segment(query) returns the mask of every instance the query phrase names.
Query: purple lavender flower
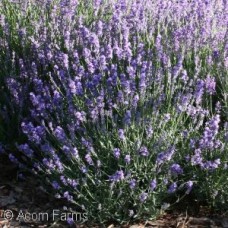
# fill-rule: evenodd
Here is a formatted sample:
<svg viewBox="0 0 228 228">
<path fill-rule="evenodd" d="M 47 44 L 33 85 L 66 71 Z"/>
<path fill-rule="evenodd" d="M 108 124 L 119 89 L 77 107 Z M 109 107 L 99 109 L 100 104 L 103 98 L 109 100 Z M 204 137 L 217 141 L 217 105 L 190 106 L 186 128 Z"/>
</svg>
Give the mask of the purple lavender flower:
<svg viewBox="0 0 228 228">
<path fill-rule="evenodd" d="M 146 129 L 146 136 L 149 140 L 151 138 L 153 133 L 153 129 L 152 126 L 148 126 Z"/>
<path fill-rule="evenodd" d="M 70 184 L 73 188 L 76 188 L 79 184 L 78 180 L 72 180 Z"/>
<path fill-rule="evenodd" d="M 114 148 L 113 153 L 115 158 L 119 159 L 120 157 L 120 149 L 118 148 Z"/>
<path fill-rule="evenodd" d="M 10 161 L 16 164 L 19 164 L 19 162 L 17 158 L 12 154 L 10 152 L 9 157 Z"/>
<path fill-rule="evenodd" d="M 65 141 L 66 137 L 64 130 L 59 126 L 55 129 L 54 133 L 57 139 L 61 141 Z"/>
<path fill-rule="evenodd" d="M 121 169 L 120 171 L 116 171 L 116 173 L 114 175 L 110 176 L 110 181 L 115 182 L 121 182 L 119 181 L 124 180 L 124 173 Z"/>
<path fill-rule="evenodd" d="M 206 124 L 205 131 L 204 129 L 203 135 L 199 141 L 200 148 L 205 149 L 213 149 L 215 146 L 216 139 L 215 138 L 218 133 L 219 129 L 220 117 L 221 116 L 217 114 L 209 121 Z"/>
<path fill-rule="evenodd" d="M 190 148 L 194 149 L 195 148 L 196 140 L 194 139 L 190 139 Z"/>
<path fill-rule="evenodd" d="M 143 192 L 143 193 L 140 194 L 139 199 L 141 203 L 145 202 L 148 197 L 148 193 Z"/>
<path fill-rule="evenodd" d="M 169 113 L 168 113 L 164 115 L 164 122 L 168 122 L 171 118 Z"/>
<path fill-rule="evenodd" d="M 199 104 L 200 104 L 201 100 L 202 102 L 202 97 L 204 92 L 205 82 L 203 80 L 199 79 L 197 81 L 195 94 L 194 95 L 196 99 L 196 103 Z"/>
<path fill-rule="evenodd" d="M 124 122 L 126 125 L 130 125 L 131 121 L 131 111 L 129 110 L 127 110 L 125 115 L 124 118 Z"/>
<path fill-rule="evenodd" d="M 142 146 L 139 151 L 139 155 L 146 157 L 149 156 L 149 152 L 147 148 L 148 147 Z"/>
<path fill-rule="evenodd" d="M 96 32 L 99 38 L 103 33 L 103 26 L 104 28 L 103 23 L 101 20 L 99 20 L 96 25 Z"/>
<path fill-rule="evenodd" d="M 194 165 L 201 165 L 203 160 L 201 154 L 201 150 L 200 149 L 196 149 L 194 154 L 195 155 L 191 156 L 191 164 Z"/>
<path fill-rule="evenodd" d="M 167 151 L 159 153 L 157 157 L 156 162 L 159 166 L 160 165 L 167 161 L 170 161 L 172 157 L 175 152 L 175 148 L 176 147 L 172 146 L 171 147 L 167 149 Z"/>
<path fill-rule="evenodd" d="M 65 199 L 66 198 L 68 201 L 72 201 L 73 200 L 73 196 L 70 195 L 68 191 L 66 191 L 66 193 L 65 191 L 63 195 Z"/>
<path fill-rule="evenodd" d="M 19 145 L 18 148 L 20 151 L 24 152 L 25 155 L 31 158 L 33 157 L 34 151 L 30 148 L 28 144 L 21 144 L 23 145 Z"/>
<path fill-rule="evenodd" d="M 169 194 L 174 193 L 177 189 L 177 185 L 175 181 L 174 183 L 169 186 L 168 191 Z"/>
<path fill-rule="evenodd" d="M 55 165 L 52 159 L 50 159 L 44 158 L 42 161 L 44 165 L 48 168 L 49 172 L 53 171 L 55 169 Z"/>
<path fill-rule="evenodd" d="M 215 79 L 208 76 L 207 77 L 205 81 L 205 88 L 208 93 L 211 94 L 215 93 L 215 89 L 216 85 Z"/>
<path fill-rule="evenodd" d="M 228 142 L 228 131 L 224 133 L 224 139 L 227 144 Z"/>
<path fill-rule="evenodd" d="M 132 104 L 134 108 L 136 108 L 139 100 L 139 96 L 137 93 L 133 98 Z"/>
<path fill-rule="evenodd" d="M 98 36 L 94 33 L 92 33 L 89 38 L 90 43 L 93 47 L 94 45 L 94 51 L 98 53 L 99 51 L 100 43 L 99 45 L 99 40 Z"/>
<path fill-rule="evenodd" d="M 73 95 L 77 93 L 77 89 L 75 81 L 71 80 L 69 80 L 69 85 L 70 91 Z"/>
<path fill-rule="evenodd" d="M 120 140 L 124 140 L 125 138 L 124 134 L 124 130 L 123 129 L 119 129 L 118 132 L 118 133 Z"/>
<path fill-rule="evenodd" d="M 181 131 L 183 132 L 181 133 L 184 138 L 187 138 L 189 133 L 188 130 L 183 130 L 185 131 Z"/>
<path fill-rule="evenodd" d="M 79 159 L 79 155 L 78 151 L 76 147 L 75 146 L 72 150 L 72 155 L 75 159 Z"/>
<path fill-rule="evenodd" d="M 132 66 L 128 66 L 127 69 L 127 73 L 128 73 L 130 78 L 135 79 L 135 78 L 136 74 L 135 76 L 136 72 L 135 70 Z"/>
<path fill-rule="evenodd" d="M 63 151 L 68 157 L 70 154 L 71 149 L 67 146 L 65 144 L 62 148 Z"/>
<path fill-rule="evenodd" d="M 156 179 L 153 179 L 150 183 L 150 188 L 152 192 L 157 186 L 157 182 Z"/>
<path fill-rule="evenodd" d="M 211 171 L 218 168 L 221 163 L 220 159 L 217 159 L 213 161 L 207 161 L 202 164 L 202 167 L 207 170 L 211 170 Z"/>
<path fill-rule="evenodd" d="M 56 190 L 60 189 L 60 187 L 57 181 L 53 181 L 52 184 L 53 188 Z"/>
<path fill-rule="evenodd" d="M 134 189 L 136 185 L 136 181 L 137 180 L 133 179 L 131 181 L 130 179 L 129 186 L 131 189 Z"/>
<path fill-rule="evenodd" d="M 75 223 L 72 217 L 67 217 L 67 223 L 72 226 L 72 225 L 76 224 Z"/>
<path fill-rule="evenodd" d="M 146 74 L 145 73 L 141 73 L 139 85 L 139 91 L 141 95 L 144 94 L 146 87 Z"/>
<path fill-rule="evenodd" d="M 93 165 L 94 164 L 92 158 L 91 159 L 91 155 L 92 154 L 88 153 L 85 155 L 85 159 L 86 161 L 89 165 Z"/>
<path fill-rule="evenodd" d="M 129 95 L 131 93 L 130 82 L 131 81 L 127 80 L 124 78 L 123 80 L 122 78 L 121 84 L 123 88 L 124 93 L 127 95 Z"/>
<path fill-rule="evenodd" d="M 23 133 L 27 134 L 28 137 L 30 141 L 38 145 L 39 144 L 41 143 L 43 137 L 45 137 L 45 130 L 43 126 L 39 126 L 35 127 L 34 126 L 31 122 L 27 124 L 23 122 L 21 125 Z"/>
<path fill-rule="evenodd" d="M 191 180 L 186 183 L 187 191 L 186 189 L 186 194 L 189 194 L 191 191 L 193 187 L 193 180 L 192 182 Z"/>
<path fill-rule="evenodd" d="M 173 164 L 172 166 L 171 164 L 170 170 L 173 175 L 178 175 L 183 174 L 183 170 L 179 164 Z"/>
<path fill-rule="evenodd" d="M 125 155 L 124 162 L 125 160 L 126 164 L 129 164 L 131 160 L 131 159 L 130 155 Z"/>
<path fill-rule="evenodd" d="M 56 166 L 58 171 L 60 172 L 58 173 L 62 173 L 64 170 L 64 169 L 63 165 L 58 156 L 55 156 L 55 166 Z"/>
<path fill-rule="evenodd" d="M 79 95 L 83 95 L 83 87 L 81 82 L 77 82 L 76 85 L 76 94 Z"/>
<path fill-rule="evenodd" d="M 80 169 L 82 173 L 87 173 L 88 172 L 88 168 L 86 166 L 82 166 Z"/>
<path fill-rule="evenodd" d="M 62 183 L 66 186 L 68 185 L 66 178 L 62 175 L 61 177 L 60 175 L 60 179 Z"/>
</svg>

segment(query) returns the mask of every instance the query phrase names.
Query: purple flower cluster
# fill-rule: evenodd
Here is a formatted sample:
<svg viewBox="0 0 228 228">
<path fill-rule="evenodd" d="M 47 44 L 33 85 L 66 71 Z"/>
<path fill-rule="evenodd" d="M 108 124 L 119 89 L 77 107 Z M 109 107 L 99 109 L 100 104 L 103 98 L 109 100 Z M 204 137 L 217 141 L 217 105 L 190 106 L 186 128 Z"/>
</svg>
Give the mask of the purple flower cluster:
<svg viewBox="0 0 228 228">
<path fill-rule="evenodd" d="M 203 137 L 200 139 L 199 144 L 200 148 L 205 149 L 209 149 L 218 148 L 221 146 L 221 142 L 218 140 L 216 140 L 216 137 L 219 131 L 220 116 L 219 115 L 215 115 L 211 120 L 206 123 L 206 125 L 205 129 L 203 133 Z"/>
<path fill-rule="evenodd" d="M 120 149 L 116 148 L 113 150 L 114 157 L 118 159 L 120 158 Z"/>
<path fill-rule="evenodd" d="M 140 194 L 139 198 L 140 202 L 142 202 L 143 204 L 144 200 L 145 202 L 148 197 L 148 193 L 147 193 L 144 192 Z"/>
<path fill-rule="evenodd" d="M 173 164 L 172 166 L 171 164 L 170 170 L 173 175 L 178 175 L 183 174 L 183 170 L 179 164 Z"/>
<path fill-rule="evenodd" d="M 146 157 L 149 156 L 149 152 L 146 146 L 142 146 L 139 150 L 139 155 L 144 156 L 142 157 Z"/>
<path fill-rule="evenodd" d="M 173 146 L 169 148 L 168 147 L 167 151 L 159 153 L 157 156 L 156 162 L 158 165 L 162 164 L 167 161 L 170 161 L 175 152 L 175 147 Z"/>
<path fill-rule="evenodd" d="M 116 171 L 116 173 L 110 177 L 110 181 L 114 182 L 118 182 L 122 180 L 124 180 L 124 173 L 121 169 L 120 171 Z"/>
<path fill-rule="evenodd" d="M 157 182 L 156 179 L 153 179 L 150 183 L 150 187 L 151 191 L 154 191 L 157 186 Z"/>
<path fill-rule="evenodd" d="M 177 183 L 175 182 L 171 184 L 168 189 L 168 193 L 170 194 L 176 192 L 177 188 Z"/>
</svg>

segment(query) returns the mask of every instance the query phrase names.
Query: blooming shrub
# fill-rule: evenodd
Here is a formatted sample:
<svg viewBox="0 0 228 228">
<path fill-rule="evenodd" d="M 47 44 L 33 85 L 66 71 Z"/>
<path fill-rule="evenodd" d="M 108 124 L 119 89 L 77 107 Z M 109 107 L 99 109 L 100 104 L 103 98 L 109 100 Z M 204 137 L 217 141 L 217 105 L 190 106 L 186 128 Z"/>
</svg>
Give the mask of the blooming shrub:
<svg viewBox="0 0 228 228">
<path fill-rule="evenodd" d="M 14 135 L 8 134 L 11 141 L 2 134 L 0 136 L 2 151 L 10 147 L 9 159 L 47 181 L 56 197 L 68 200 L 87 212 L 90 220 L 106 221 L 111 219 L 122 222 L 132 219 L 153 218 L 170 197 L 191 194 L 200 200 L 205 198 L 215 206 L 227 207 L 227 187 L 228 123 L 227 114 L 228 104 L 227 45 L 226 41 L 228 17 L 226 13 L 228 9 L 225 1 L 218 0 L 204 1 L 146 1 L 128 0 L 47 1 L 41 6 L 29 3 L 26 9 L 4 0 L 0 25 L 1 66 L 5 66 L 0 70 L 3 95 L 0 101 L 0 121 L 4 123 L 2 131 L 9 132 L 16 131 Z"/>
</svg>

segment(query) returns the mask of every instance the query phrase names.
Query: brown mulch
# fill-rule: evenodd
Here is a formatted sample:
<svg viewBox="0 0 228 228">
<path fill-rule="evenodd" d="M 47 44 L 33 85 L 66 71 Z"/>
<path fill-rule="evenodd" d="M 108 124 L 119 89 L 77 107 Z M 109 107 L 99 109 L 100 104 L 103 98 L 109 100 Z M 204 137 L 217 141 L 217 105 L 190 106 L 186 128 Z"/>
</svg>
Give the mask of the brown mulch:
<svg viewBox="0 0 228 228">
<path fill-rule="evenodd" d="M 10 163 L 6 158 L 0 158 L 0 227 L 7 228 L 19 227 L 23 228 L 34 227 L 54 227 L 58 228 L 63 227 L 72 227 L 60 220 L 54 221 L 47 220 L 45 221 L 40 221 L 40 219 L 35 219 L 33 220 L 30 218 L 26 221 L 16 219 L 20 213 L 26 214 L 27 212 L 31 214 L 47 213 L 50 215 L 54 210 L 65 211 L 70 211 L 70 205 L 66 205 L 66 202 L 62 201 L 50 196 L 41 186 L 37 180 L 33 177 L 29 177 L 24 180 L 20 180 L 18 177 L 18 169 Z M 228 215 L 213 215 L 206 208 L 202 207 L 196 214 L 187 212 L 179 211 L 166 213 L 160 216 L 154 221 L 147 221 L 139 222 L 136 224 L 132 224 L 117 226 L 113 224 L 105 225 L 94 225 L 88 223 L 84 225 L 74 225 L 73 227 L 104 227 L 113 228 L 117 227 L 134 228 L 142 228 L 146 227 L 155 228 L 155 227 L 162 228 L 203 228 L 209 227 L 212 228 L 221 227 L 228 228 Z M 14 217 L 13 219 L 8 220 L 4 218 L 4 213 L 13 213 Z"/>
</svg>

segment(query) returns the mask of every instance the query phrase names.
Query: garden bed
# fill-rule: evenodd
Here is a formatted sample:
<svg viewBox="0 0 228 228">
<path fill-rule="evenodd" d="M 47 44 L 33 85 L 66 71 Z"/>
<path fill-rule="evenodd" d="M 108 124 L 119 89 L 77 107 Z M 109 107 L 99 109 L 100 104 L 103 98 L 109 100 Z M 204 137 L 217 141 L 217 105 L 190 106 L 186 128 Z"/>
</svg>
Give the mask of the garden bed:
<svg viewBox="0 0 228 228">
<path fill-rule="evenodd" d="M 2 182 L 1 210 L 9 217 L 21 206 L 26 208 L 27 221 L 38 214 L 29 210 L 52 210 L 53 220 L 62 220 L 72 227 L 80 220 L 85 223 L 123 226 L 127 224 L 145 224 L 147 220 L 158 222 L 163 214 L 162 221 L 166 224 L 170 215 L 173 226 L 177 226 L 183 216 L 186 224 L 203 223 L 211 226 L 225 224 L 225 219 L 208 219 L 209 215 L 224 215 L 228 209 L 228 55 L 227 43 L 228 5 L 224 0 L 183 1 L 145 0 L 42 0 L 42 4 L 32 1 L 26 1 L 21 4 L 6 0 L 2 0 L 0 12 L 0 157 L 4 158 L 0 164 L 10 160 L 15 166 L 8 165 L 4 170 L 9 182 Z M 45 211 L 37 215 L 50 220 L 50 215 Z M 196 214 L 201 216 L 203 210 L 206 219 L 195 219 Z M 54 201 L 61 210 L 53 212 Z"/>
</svg>

